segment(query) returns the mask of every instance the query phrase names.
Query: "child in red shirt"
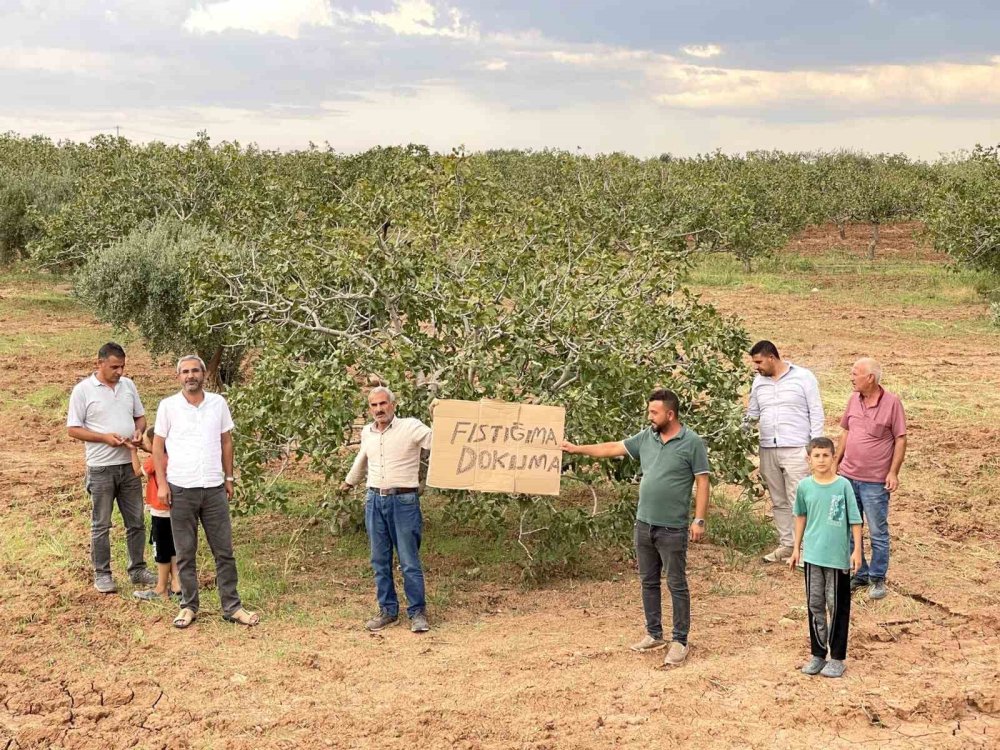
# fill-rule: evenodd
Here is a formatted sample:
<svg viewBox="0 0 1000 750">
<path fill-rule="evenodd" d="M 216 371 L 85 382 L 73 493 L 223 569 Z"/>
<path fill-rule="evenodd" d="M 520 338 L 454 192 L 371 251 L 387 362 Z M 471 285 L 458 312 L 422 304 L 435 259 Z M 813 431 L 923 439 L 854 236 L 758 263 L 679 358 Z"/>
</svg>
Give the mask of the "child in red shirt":
<svg viewBox="0 0 1000 750">
<path fill-rule="evenodd" d="M 180 583 L 170 517 L 170 508 L 159 501 L 156 477 L 152 454 L 152 443 L 154 428 L 150 427 L 144 434 L 140 445 L 130 445 L 132 452 L 132 465 L 136 475 L 145 475 L 147 479 L 145 501 L 150 513 L 151 528 L 150 541 L 154 549 L 154 558 L 157 565 L 158 581 L 154 589 L 133 592 L 133 596 L 139 600 L 149 601 L 169 595 L 176 597 L 180 597 Z M 138 451 L 140 446 L 148 455 L 144 465 L 140 466 Z"/>
</svg>

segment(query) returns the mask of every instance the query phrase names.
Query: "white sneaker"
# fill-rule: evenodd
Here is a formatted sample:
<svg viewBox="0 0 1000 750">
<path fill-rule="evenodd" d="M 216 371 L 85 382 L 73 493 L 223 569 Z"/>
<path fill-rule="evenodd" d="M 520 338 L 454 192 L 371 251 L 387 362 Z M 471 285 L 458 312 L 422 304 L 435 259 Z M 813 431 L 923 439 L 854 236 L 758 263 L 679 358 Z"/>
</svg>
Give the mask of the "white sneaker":
<svg viewBox="0 0 1000 750">
<path fill-rule="evenodd" d="M 642 640 L 630 646 L 630 649 L 634 651 L 641 652 L 653 651 L 661 649 L 667 646 L 667 642 L 661 638 L 661 639 L 654 638 L 647 634 Z"/>
<path fill-rule="evenodd" d="M 685 660 L 689 650 L 689 647 L 673 640 L 670 645 L 664 661 L 664 665 L 669 666 L 675 666 L 680 664 Z"/>
<path fill-rule="evenodd" d="M 793 551 L 792 547 L 783 546 L 779 546 L 771 552 L 763 556 L 763 561 L 770 563 L 778 563 L 783 562 L 789 559 Z"/>
</svg>

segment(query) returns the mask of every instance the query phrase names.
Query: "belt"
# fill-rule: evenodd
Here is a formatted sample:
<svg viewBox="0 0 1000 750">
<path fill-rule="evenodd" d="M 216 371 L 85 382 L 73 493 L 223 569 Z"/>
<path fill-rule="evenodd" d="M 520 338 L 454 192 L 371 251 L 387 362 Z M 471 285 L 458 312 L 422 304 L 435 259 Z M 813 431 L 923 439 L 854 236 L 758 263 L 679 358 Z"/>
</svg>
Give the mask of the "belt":
<svg viewBox="0 0 1000 750">
<path fill-rule="evenodd" d="M 383 496 L 391 496 L 405 494 L 414 494 L 418 493 L 419 488 L 415 487 L 387 488 L 383 489 L 372 487 L 367 488 Z"/>
</svg>

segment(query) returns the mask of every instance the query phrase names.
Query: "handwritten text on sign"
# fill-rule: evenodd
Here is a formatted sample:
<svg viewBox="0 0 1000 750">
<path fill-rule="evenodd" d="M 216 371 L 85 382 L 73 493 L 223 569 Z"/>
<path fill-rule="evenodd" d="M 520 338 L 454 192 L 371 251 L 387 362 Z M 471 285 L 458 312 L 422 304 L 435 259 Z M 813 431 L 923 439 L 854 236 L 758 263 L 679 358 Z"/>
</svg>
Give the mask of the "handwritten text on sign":
<svg viewBox="0 0 1000 750">
<path fill-rule="evenodd" d="M 436 405 L 433 416 L 433 432 L 428 484 L 433 487 L 494 492 L 558 495 L 562 454 L 560 446 L 564 433 L 565 411 L 562 407 L 530 405 L 486 400 L 478 402 L 451 400 L 442 400 Z"/>
</svg>

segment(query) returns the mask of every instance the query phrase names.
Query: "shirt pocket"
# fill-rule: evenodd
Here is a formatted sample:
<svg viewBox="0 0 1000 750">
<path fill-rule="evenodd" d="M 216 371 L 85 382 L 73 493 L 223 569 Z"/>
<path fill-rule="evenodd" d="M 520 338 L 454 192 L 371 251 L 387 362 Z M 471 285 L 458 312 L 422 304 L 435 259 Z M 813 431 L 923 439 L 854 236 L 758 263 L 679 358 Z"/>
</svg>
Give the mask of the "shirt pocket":
<svg viewBox="0 0 1000 750">
<path fill-rule="evenodd" d="M 873 438 L 880 439 L 890 435 L 891 431 L 891 424 L 887 422 L 882 422 L 872 419 L 866 420 L 866 430 L 869 436 Z"/>
</svg>

